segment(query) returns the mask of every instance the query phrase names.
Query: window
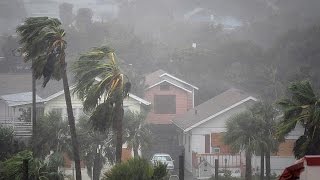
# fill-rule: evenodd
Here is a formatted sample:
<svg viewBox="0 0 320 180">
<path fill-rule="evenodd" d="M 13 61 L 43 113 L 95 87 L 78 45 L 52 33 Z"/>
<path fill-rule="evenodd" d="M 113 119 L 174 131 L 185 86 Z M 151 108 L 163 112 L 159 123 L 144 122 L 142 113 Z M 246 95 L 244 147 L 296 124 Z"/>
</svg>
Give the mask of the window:
<svg viewBox="0 0 320 180">
<path fill-rule="evenodd" d="M 174 95 L 155 95 L 154 98 L 154 112 L 157 114 L 175 114 L 176 112 L 176 96 Z"/>
<path fill-rule="evenodd" d="M 160 91 L 166 91 L 170 90 L 170 85 L 167 83 L 162 83 L 160 86 Z"/>
<path fill-rule="evenodd" d="M 52 112 L 59 114 L 62 116 L 62 108 L 52 108 Z"/>
<path fill-rule="evenodd" d="M 212 147 L 212 153 L 216 154 L 214 153 L 220 153 L 220 148 L 218 147 Z"/>
</svg>

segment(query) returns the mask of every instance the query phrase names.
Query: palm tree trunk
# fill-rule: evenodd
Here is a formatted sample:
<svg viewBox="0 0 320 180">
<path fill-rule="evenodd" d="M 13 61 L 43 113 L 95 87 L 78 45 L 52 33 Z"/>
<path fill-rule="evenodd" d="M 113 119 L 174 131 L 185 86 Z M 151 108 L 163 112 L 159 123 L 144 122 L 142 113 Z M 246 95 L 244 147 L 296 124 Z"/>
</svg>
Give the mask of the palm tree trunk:
<svg viewBox="0 0 320 180">
<path fill-rule="evenodd" d="M 139 146 L 135 145 L 131 148 L 133 148 L 134 158 L 135 158 L 139 157 L 138 150 Z"/>
<path fill-rule="evenodd" d="M 35 140 L 37 136 L 36 131 L 36 100 L 36 85 L 35 70 L 32 69 L 32 148 L 33 154 L 36 158 L 37 156 L 37 149 Z"/>
<path fill-rule="evenodd" d="M 264 148 L 265 147 L 261 146 L 261 153 L 260 154 L 261 158 L 261 162 L 260 167 L 261 167 L 260 172 L 260 180 L 264 180 L 264 154 L 265 156 Z"/>
<path fill-rule="evenodd" d="M 267 149 L 266 152 L 266 180 L 270 180 L 271 169 L 270 166 L 271 168 L 270 163 L 270 149 Z"/>
<path fill-rule="evenodd" d="M 100 151 L 99 153 L 95 153 L 95 155 L 93 165 L 93 179 L 91 180 L 99 180 L 101 171 L 100 165 L 101 167 L 100 162 L 100 153 L 99 155 Z"/>
<path fill-rule="evenodd" d="M 117 131 L 116 138 L 116 163 L 120 163 L 121 162 L 122 150 L 122 138 L 123 134 L 122 129 L 122 123 L 124 111 L 123 110 L 122 104 L 123 102 L 121 97 L 115 104 L 116 122 L 116 133 Z"/>
<path fill-rule="evenodd" d="M 61 74 L 63 81 L 63 83 L 65 98 L 67 108 L 68 120 L 70 129 L 71 137 L 73 152 L 73 156 L 75 163 L 76 176 L 76 180 L 81 180 L 81 171 L 80 162 L 79 149 L 79 145 L 76 133 L 75 124 L 75 120 L 74 118 L 72 106 L 70 92 L 69 88 L 67 75 L 66 70 L 65 55 L 62 55 L 61 59 L 60 57 Z"/>
<path fill-rule="evenodd" d="M 245 179 L 248 180 L 252 180 L 252 170 L 251 161 L 251 157 L 252 155 L 250 150 L 246 150 L 246 166 Z"/>
</svg>

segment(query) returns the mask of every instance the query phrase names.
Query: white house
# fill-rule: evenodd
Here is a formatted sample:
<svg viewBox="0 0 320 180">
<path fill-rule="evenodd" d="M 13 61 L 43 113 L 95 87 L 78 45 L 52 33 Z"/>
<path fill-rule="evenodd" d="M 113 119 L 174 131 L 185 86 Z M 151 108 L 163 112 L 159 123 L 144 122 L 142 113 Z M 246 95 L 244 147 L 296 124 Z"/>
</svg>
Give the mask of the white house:
<svg viewBox="0 0 320 180">
<path fill-rule="evenodd" d="M 214 169 L 214 160 L 219 159 L 219 168 L 225 168 L 231 170 L 234 176 L 240 176 L 243 169 L 244 171 L 245 161 L 244 153 L 233 154 L 228 146 L 223 143 L 222 137 L 224 132 L 226 132 L 226 121 L 233 116 L 248 109 L 248 107 L 254 104 L 258 99 L 249 94 L 237 89 L 230 89 L 190 110 L 185 114 L 173 119 L 173 123 L 176 125 L 180 132 L 180 141 L 183 145 L 185 150 L 185 166 L 188 171 L 193 172 L 194 176 L 200 178 L 212 176 Z M 271 161 L 272 172 L 279 174 L 284 168 L 295 160 L 292 153 L 293 139 L 297 139 L 300 130 L 290 133 L 293 135 L 288 136 L 286 141 L 280 145 L 278 153 L 272 154 Z M 254 173 L 258 171 L 260 164 L 260 157 L 256 156 L 252 158 L 253 170 Z"/>
</svg>

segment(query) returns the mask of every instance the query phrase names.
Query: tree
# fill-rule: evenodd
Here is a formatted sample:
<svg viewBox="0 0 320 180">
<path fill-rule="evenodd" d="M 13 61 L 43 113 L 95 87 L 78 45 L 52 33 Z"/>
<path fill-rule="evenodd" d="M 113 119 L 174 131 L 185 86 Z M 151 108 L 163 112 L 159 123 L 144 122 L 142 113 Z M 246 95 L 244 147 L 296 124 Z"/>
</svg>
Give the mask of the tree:
<svg viewBox="0 0 320 180">
<path fill-rule="evenodd" d="M 156 164 L 158 165 L 152 166 L 151 164 L 148 160 L 139 158 L 134 158 L 116 165 L 114 166 L 108 171 L 104 174 L 103 180 L 119 180 L 117 179 L 126 180 L 168 180 L 169 178 L 168 176 L 167 165 L 160 163 Z"/>
<path fill-rule="evenodd" d="M 0 180 L 9 180 L 7 179 L 18 180 L 25 179 L 24 174 L 25 176 L 24 171 L 23 162 L 27 160 L 28 166 L 28 175 L 27 179 L 36 179 L 34 180 L 43 179 L 47 179 L 52 180 L 50 179 L 59 180 L 63 180 L 64 178 L 61 172 L 57 172 L 54 167 L 55 165 L 55 159 L 49 157 L 48 161 L 44 161 L 40 159 L 36 158 L 33 157 L 32 152 L 26 150 L 20 152 L 3 162 L 0 162 Z"/>
<path fill-rule="evenodd" d="M 145 123 L 146 114 L 142 113 L 138 113 L 130 111 L 127 111 L 124 116 L 124 122 L 125 140 L 128 146 L 128 147 L 132 149 L 134 153 L 134 158 L 139 157 L 138 152 L 139 149 L 143 147 L 147 147 L 151 145 L 151 132 L 147 125 Z"/>
<path fill-rule="evenodd" d="M 43 76 L 43 87 L 45 87 L 49 80 L 52 79 L 60 80 L 62 77 L 63 83 L 64 91 L 67 108 L 68 120 L 70 129 L 76 172 L 76 179 L 79 180 L 81 179 L 81 171 L 79 153 L 79 148 L 75 127 L 75 122 L 72 109 L 71 99 L 67 75 L 66 70 L 65 51 L 66 47 L 66 42 L 64 39 L 65 35 L 65 31 L 61 27 L 61 23 L 58 19 L 45 17 L 30 17 L 32 18 L 27 18 L 25 22 L 21 25 L 17 27 L 17 31 L 21 38 L 20 42 L 22 45 L 22 52 L 25 56 L 25 62 L 32 61 L 32 66 L 33 74 L 35 78 L 39 79 Z"/>
<path fill-rule="evenodd" d="M 289 84 L 291 85 L 288 88 L 289 97 L 281 100 L 278 103 L 282 111 L 284 116 L 279 125 L 277 132 L 278 136 L 283 137 L 289 133 L 299 124 L 304 128 L 304 134 L 297 139 L 294 145 L 293 151 L 296 158 L 300 158 L 306 155 L 320 155 L 320 114 L 319 98 L 315 93 L 309 81 L 300 81 Z"/>
<path fill-rule="evenodd" d="M 50 152 L 50 156 L 56 158 L 56 164 L 55 168 L 57 172 L 59 167 L 64 165 L 63 153 L 67 153 L 71 156 L 71 144 L 70 133 L 67 122 L 62 120 L 61 114 L 54 112 L 50 112 L 43 116 L 38 119 L 37 131 L 37 135 L 34 140 L 37 151 L 38 157 L 43 159 L 47 157 Z"/>
<path fill-rule="evenodd" d="M 123 107 L 123 100 L 127 95 L 130 89 L 131 85 L 126 79 L 126 76 L 121 71 L 118 65 L 115 57 L 114 50 L 105 46 L 94 48 L 90 51 L 82 55 L 74 65 L 74 70 L 76 79 L 75 92 L 83 102 L 84 110 L 87 111 L 93 111 L 90 117 L 94 129 L 104 131 L 111 127 L 116 131 L 116 161 L 117 163 L 121 162 L 122 146 L 123 142 L 122 141 L 123 134 L 122 125 L 123 116 L 124 112 Z M 105 61 L 108 57 L 109 61 Z"/>
<path fill-rule="evenodd" d="M 279 141 L 275 138 L 277 121 L 276 123 L 276 117 L 278 113 L 271 103 L 265 101 L 263 102 L 259 102 L 254 105 L 250 110 L 252 113 L 254 117 L 259 123 L 260 127 L 259 128 L 259 133 L 256 135 L 259 135 L 258 140 L 260 141 L 258 149 L 260 150 L 261 162 L 261 179 L 263 180 L 264 178 L 264 157 L 265 155 L 266 163 L 266 174 L 267 180 L 270 180 L 271 169 L 270 162 L 270 158 L 271 152 L 275 152 L 278 148 L 279 144 Z"/>
<path fill-rule="evenodd" d="M 113 164 L 115 160 L 114 156 L 115 154 L 115 150 L 114 145 L 115 147 L 112 130 L 108 133 L 104 133 L 97 131 L 93 130 L 90 127 L 89 121 L 87 117 L 84 116 L 80 118 L 78 125 L 79 131 L 79 141 L 81 145 L 81 155 L 83 156 L 87 169 L 88 175 L 94 180 L 99 180 L 100 176 L 103 166 L 108 160 L 108 163 Z"/>
<path fill-rule="evenodd" d="M 257 122 L 250 111 L 246 111 L 238 114 L 232 117 L 227 121 L 226 125 L 227 131 L 224 136 L 224 143 L 231 146 L 232 150 L 237 151 L 245 151 L 246 161 L 246 170 L 245 174 L 246 180 L 251 180 L 252 178 L 252 169 L 251 162 L 252 154 L 256 149 L 257 145 L 258 147 L 260 143 L 258 140 L 259 129 L 261 126 L 258 121 Z"/>
</svg>

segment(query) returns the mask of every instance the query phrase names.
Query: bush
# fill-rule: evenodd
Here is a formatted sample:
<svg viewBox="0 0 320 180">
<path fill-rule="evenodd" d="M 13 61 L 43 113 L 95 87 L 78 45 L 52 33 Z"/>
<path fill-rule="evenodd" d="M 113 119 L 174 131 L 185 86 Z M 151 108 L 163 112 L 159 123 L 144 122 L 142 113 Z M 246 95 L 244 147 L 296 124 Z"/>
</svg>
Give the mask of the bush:
<svg viewBox="0 0 320 180">
<path fill-rule="evenodd" d="M 32 152 L 28 151 L 22 151 L 17 154 L 9 159 L 5 161 L 0 163 L 0 180 L 19 180 L 23 179 L 23 160 L 28 160 L 28 172 L 29 176 L 28 179 L 33 180 L 43 179 L 54 180 L 62 180 L 63 178 L 62 174 L 59 174 L 58 172 L 50 170 L 49 163 L 45 163 L 42 161 L 38 159 L 34 159 L 32 156 Z"/>
<path fill-rule="evenodd" d="M 117 164 L 107 172 L 104 175 L 103 180 L 120 180 L 118 179 L 125 180 L 163 180 L 166 178 L 167 174 L 166 165 L 160 164 L 157 165 L 153 167 L 149 162 L 150 161 L 143 159 L 139 158 L 135 158 L 127 161 L 128 162 L 123 162 L 119 164 Z"/>
</svg>

